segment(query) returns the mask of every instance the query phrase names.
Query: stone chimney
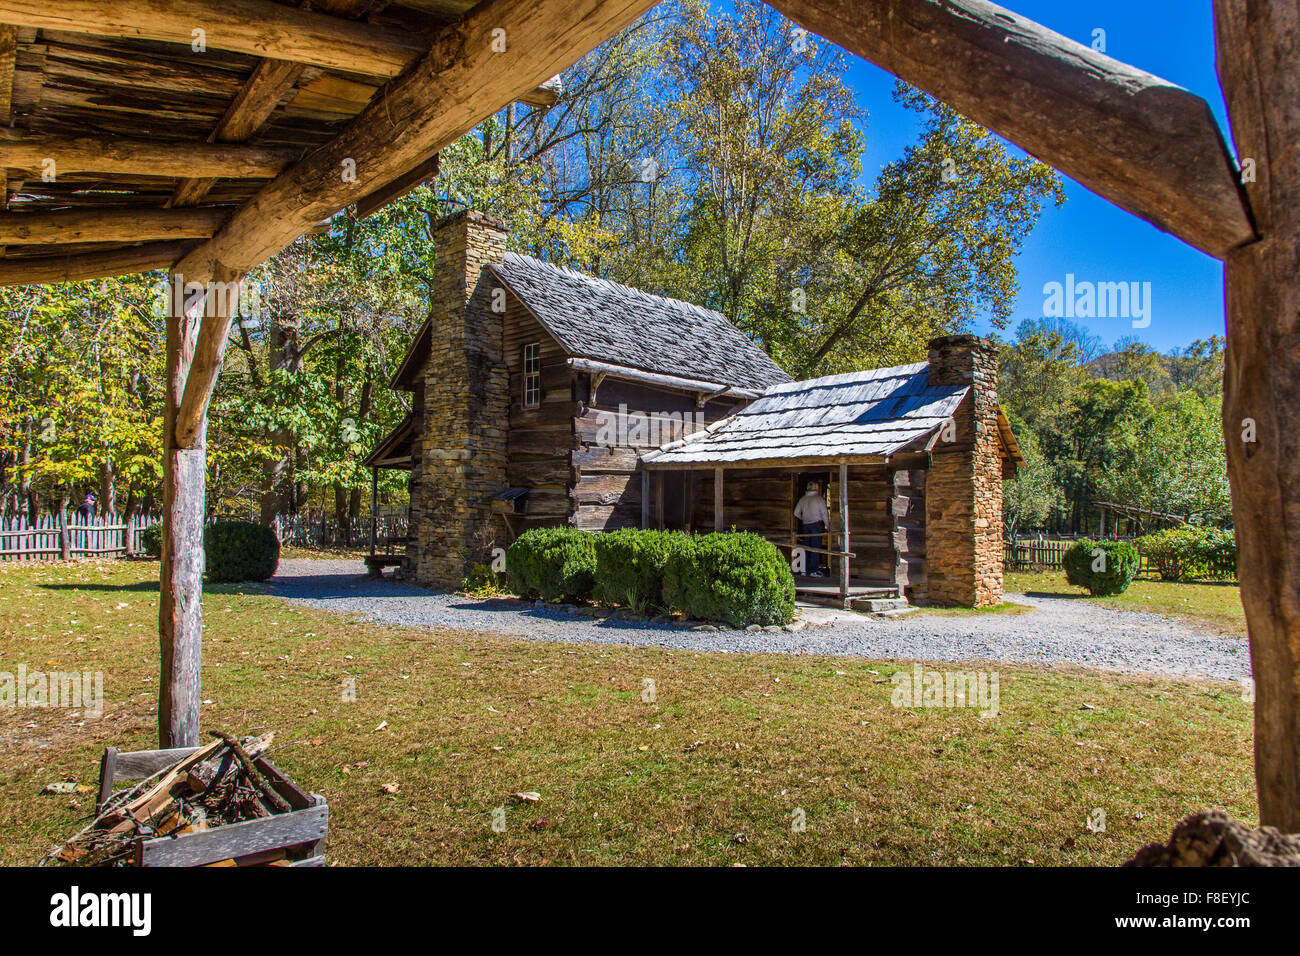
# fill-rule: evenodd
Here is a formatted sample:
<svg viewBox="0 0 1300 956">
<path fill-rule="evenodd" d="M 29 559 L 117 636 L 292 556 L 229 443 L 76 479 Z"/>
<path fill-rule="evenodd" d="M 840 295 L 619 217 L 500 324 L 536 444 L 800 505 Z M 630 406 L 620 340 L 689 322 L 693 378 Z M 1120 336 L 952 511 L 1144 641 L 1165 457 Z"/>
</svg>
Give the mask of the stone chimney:
<svg viewBox="0 0 1300 956">
<path fill-rule="evenodd" d="M 494 281 L 484 267 L 505 257 L 507 230 L 501 221 L 472 210 L 446 217 L 435 226 L 434 296 L 429 357 L 425 367 L 419 459 L 413 481 L 412 533 L 416 536 L 416 580 L 432 587 L 456 587 L 472 563 L 489 561 L 495 533 L 491 499 L 505 487 L 509 385 L 503 350 L 503 314 L 491 310 Z"/>
<path fill-rule="evenodd" d="M 1002 478 L 999 428 L 997 422 L 997 349 L 990 340 L 968 335 L 938 337 L 928 343 L 929 379 L 931 385 L 969 385 L 973 387 L 954 415 L 954 427 L 934 445 L 932 463 L 926 478 L 926 555 L 928 600 L 935 605 L 985 606 L 1000 603 L 1003 595 Z"/>
</svg>

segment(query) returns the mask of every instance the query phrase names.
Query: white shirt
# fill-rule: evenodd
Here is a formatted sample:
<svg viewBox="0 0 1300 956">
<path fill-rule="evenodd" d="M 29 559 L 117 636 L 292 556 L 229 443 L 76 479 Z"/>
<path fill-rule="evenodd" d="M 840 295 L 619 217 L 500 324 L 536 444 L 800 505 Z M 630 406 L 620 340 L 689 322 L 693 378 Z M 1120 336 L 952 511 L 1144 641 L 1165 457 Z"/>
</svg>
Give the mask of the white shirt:
<svg viewBox="0 0 1300 956">
<path fill-rule="evenodd" d="M 820 494 L 808 492 L 799 500 L 794 509 L 794 514 L 801 522 L 808 523 L 822 522 L 829 527 L 829 516 L 824 498 Z"/>
</svg>

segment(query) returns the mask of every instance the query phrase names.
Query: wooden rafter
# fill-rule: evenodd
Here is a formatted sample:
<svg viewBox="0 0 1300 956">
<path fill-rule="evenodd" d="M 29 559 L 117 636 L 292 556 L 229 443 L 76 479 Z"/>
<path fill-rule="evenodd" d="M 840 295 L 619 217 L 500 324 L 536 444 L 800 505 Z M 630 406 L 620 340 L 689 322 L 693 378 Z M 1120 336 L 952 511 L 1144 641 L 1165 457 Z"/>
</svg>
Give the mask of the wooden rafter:
<svg viewBox="0 0 1300 956">
<path fill-rule="evenodd" d="M 226 210 L 214 208 L 186 210 L 151 209 L 138 207 L 105 209 L 91 207 L 47 212 L 18 213 L 10 211 L 0 214 L 0 245 L 34 245 L 97 242 L 139 242 L 148 240 L 206 238 L 214 234 L 228 214 Z"/>
<path fill-rule="evenodd" d="M 260 62 L 228 108 L 209 138 L 210 143 L 240 143 L 252 137 L 270 117 L 281 101 L 297 81 L 303 69 L 300 64 L 281 60 L 267 59 Z M 204 199 L 219 177 L 190 174 L 178 183 L 169 202 L 172 207 L 196 206 Z"/>
<path fill-rule="evenodd" d="M 45 256 L 27 259 L 0 259 L 0 286 L 78 281 L 167 268 L 193 246 L 193 242 L 167 241 L 143 244 L 126 248 L 71 256 Z"/>
<path fill-rule="evenodd" d="M 28 171 L 33 178 L 39 178 L 49 159 L 53 161 L 54 175 L 89 172 L 182 177 L 188 175 L 239 178 L 272 178 L 298 157 L 298 151 L 259 147 L 161 142 L 157 140 L 84 137 L 63 137 L 26 134 L 11 130 L 0 130 L 0 167 L 16 168 Z"/>
<path fill-rule="evenodd" d="M 1097 52 L 983 0 L 772 0 L 772 5 L 803 26 L 835 42 L 932 95 L 1063 172 L 1114 203 L 1218 258 L 1256 238 L 1232 158 L 1207 102 L 1188 91 Z"/>
<path fill-rule="evenodd" d="M 269 183 L 235 213 L 218 234 L 176 264 L 177 273 L 187 276 L 239 275 L 279 251 L 318 222 L 403 174 L 527 91 L 559 73 L 653 5 L 654 0 L 493 0 L 481 4 L 435 37 L 429 56 L 394 82 L 335 138 Z M 223 357 L 231 317 L 210 316 L 203 321 L 176 421 L 177 446 L 187 447 L 194 441 Z"/>
<path fill-rule="evenodd" d="M 0 0 L 0 21 L 17 25 L 105 36 L 148 39 L 191 45 L 201 42 L 207 47 L 373 76 L 394 77 L 404 71 L 426 48 L 420 37 L 409 32 L 373 26 L 265 0 L 224 0 L 219 4 L 193 0 Z"/>
</svg>

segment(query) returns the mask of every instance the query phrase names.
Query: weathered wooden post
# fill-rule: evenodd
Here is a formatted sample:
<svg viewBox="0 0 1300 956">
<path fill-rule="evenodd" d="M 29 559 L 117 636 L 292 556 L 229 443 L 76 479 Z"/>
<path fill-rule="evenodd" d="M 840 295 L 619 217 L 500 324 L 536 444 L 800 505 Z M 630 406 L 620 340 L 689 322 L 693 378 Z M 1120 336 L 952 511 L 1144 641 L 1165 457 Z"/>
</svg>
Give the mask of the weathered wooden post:
<svg viewBox="0 0 1300 956">
<path fill-rule="evenodd" d="M 377 479 L 378 467 L 371 468 L 372 474 L 371 517 L 370 540 L 370 554 L 374 556 L 377 552 L 377 510 L 378 506 Z"/>
<path fill-rule="evenodd" d="M 841 537 L 839 573 L 839 581 L 841 605 L 847 607 L 848 601 L 850 574 L 849 556 L 850 530 L 848 507 L 848 465 L 842 462 L 839 466 L 839 485 L 838 492 L 841 527 Z"/>
<path fill-rule="evenodd" d="M 205 298 L 199 294 L 188 310 L 185 306 L 186 278 L 177 272 L 170 274 L 166 329 L 167 383 L 164 418 L 163 536 L 162 540 L 159 613 L 161 664 L 158 717 L 160 748 L 199 746 L 200 680 L 202 620 L 201 609 L 203 561 L 202 532 L 205 503 L 206 409 L 197 424 L 192 443 L 182 448 L 176 433 L 177 417 L 191 365 Z"/>
<path fill-rule="evenodd" d="M 1255 756 L 1260 822 L 1293 833 L 1300 832 L 1300 403 L 1300 129 L 1300 6 L 1264 0 L 1214 0 L 1217 66 L 1259 240 L 1234 249 L 1224 258 L 1228 343 L 1224 379 L 1223 417 L 1238 550 L 1238 578 L 1248 624 L 1255 686 Z"/>
</svg>

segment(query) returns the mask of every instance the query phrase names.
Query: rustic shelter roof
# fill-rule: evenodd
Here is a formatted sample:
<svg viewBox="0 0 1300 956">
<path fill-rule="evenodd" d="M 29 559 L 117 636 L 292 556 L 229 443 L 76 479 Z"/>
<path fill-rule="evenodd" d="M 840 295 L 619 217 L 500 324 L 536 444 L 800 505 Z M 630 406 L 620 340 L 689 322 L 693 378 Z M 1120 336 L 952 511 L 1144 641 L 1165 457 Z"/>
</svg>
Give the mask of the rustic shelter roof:
<svg viewBox="0 0 1300 956">
<path fill-rule="evenodd" d="M 749 406 L 707 428 L 641 457 L 644 464 L 652 468 L 776 465 L 814 459 L 882 460 L 899 451 L 922 450 L 956 410 L 971 388 L 963 385 L 930 385 L 927 363 L 917 363 L 774 385 Z"/>
<path fill-rule="evenodd" d="M 759 390 L 791 379 L 762 349 L 719 312 L 676 299 L 661 296 L 514 253 L 507 253 L 503 262 L 491 265 L 491 269 L 570 355 L 656 373 Z"/>
<path fill-rule="evenodd" d="M 333 140 L 374 101 L 380 88 L 419 62 L 474 4 L 469 0 L 316 0 L 312 4 L 250 0 L 236 4 L 197 0 L 136 4 L 73 0 L 55 3 L 9 0 L 0 4 L 0 166 L 5 170 L 4 211 L 0 213 L 0 281 L 5 284 L 87 278 L 170 266 L 218 232 L 236 210 L 310 153 Z M 377 177 L 361 165 L 355 178 L 365 195 L 349 197 L 364 215 L 434 174 L 432 148 L 416 162 Z M 554 84 L 544 83 L 517 97 L 522 102 L 547 106 L 559 96 Z M 315 217 L 320 221 L 347 203 L 346 199 Z"/>
</svg>

